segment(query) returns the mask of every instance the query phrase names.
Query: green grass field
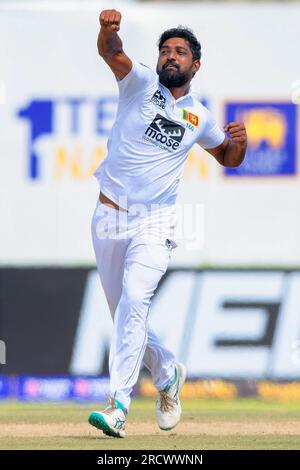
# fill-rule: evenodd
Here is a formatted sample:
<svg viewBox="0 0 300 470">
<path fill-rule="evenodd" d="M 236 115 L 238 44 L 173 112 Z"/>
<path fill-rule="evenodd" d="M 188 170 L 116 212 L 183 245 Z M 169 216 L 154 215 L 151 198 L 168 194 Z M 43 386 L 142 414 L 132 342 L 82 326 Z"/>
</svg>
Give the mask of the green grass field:
<svg viewBox="0 0 300 470">
<path fill-rule="evenodd" d="M 205 400 L 183 401 L 183 415 L 181 423 L 173 430 L 169 432 L 160 431 L 156 424 L 154 410 L 155 405 L 153 400 L 134 399 L 126 428 L 127 435 L 126 439 L 116 439 L 107 437 L 87 423 L 88 414 L 93 410 L 101 407 L 88 404 L 24 404 L 12 402 L 0 402 L 0 449 L 91 449 L 100 450 L 123 449 L 178 450 L 193 449 L 202 450 L 213 449 L 300 449 L 300 403 L 290 403 L 268 402 L 257 399 L 239 399 L 232 401 Z"/>
</svg>

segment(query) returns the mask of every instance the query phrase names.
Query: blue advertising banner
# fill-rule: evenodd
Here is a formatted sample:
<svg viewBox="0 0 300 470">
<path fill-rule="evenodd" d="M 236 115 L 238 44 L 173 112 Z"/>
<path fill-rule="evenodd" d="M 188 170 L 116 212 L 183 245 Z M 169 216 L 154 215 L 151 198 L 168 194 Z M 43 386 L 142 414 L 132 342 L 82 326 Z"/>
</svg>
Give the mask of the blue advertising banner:
<svg viewBox="0 0 300 470">
<path fill-rule="evenodd" d="M 103 378 L 69 377 L 38 377 L 22 376 L 19 380 L 19 385 L 17 393 L 17 398 L 21 400 L 30 401 L 62 401 L 75 400 L 106 401 L 109 394 L 109 378 Z"/>
<path fill-rule="evenodd" d="M 238 168 L 225 168 L 225 174 L 232 176 L 288 176 L 295 175 L 297 171 L 297 106 L 290 102 L 232 102 L 226 104 L 225 111 L 225 119 L 226 123 L 234 121 L 243 121 L 246 127 L 248 139 L 248 146 L 246 156 L 244 161 Z"/>
<path fill-rule="evenodd" d="M 3 399 L 8 397 L 9 392 L 8 381 L 7 377 L 3 376 L 0 376 L 0 399 Z"/>
</svg>

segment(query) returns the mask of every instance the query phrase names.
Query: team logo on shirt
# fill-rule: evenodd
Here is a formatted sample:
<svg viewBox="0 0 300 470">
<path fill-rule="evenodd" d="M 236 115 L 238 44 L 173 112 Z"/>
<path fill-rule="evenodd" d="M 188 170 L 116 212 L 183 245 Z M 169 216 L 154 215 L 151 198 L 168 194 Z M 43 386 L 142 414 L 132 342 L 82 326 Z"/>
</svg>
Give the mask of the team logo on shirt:
<svg viewBox="0 0 300 470">
<path fill-rule="evenodd" d="M 166 105 L 166 99 L 158 89 L 154 94 L 151 99 L 151 103 L 152 102 L 159 107 L 163 109 L 165 109 Z"/>
<path fill-rule="evenodd" d="M 160 147 L 169 151 L 176 150 L 179 146 L 183 138 L 185 131 L 184 127 L 169 120 L 159 114 L 158 113 L 152 122 L 147 129 L 143 138 L 146 140 L 151 142 Z"/>
<path fill-rule="evenodd" d="M 185 109 L 183 109 L 182 112 L 182 116 L 183 120 L 187 121 L 190 124 L 195 127 L 198 127 L 199 125 L 199 116 L 190 112 Z"/>
</svg>

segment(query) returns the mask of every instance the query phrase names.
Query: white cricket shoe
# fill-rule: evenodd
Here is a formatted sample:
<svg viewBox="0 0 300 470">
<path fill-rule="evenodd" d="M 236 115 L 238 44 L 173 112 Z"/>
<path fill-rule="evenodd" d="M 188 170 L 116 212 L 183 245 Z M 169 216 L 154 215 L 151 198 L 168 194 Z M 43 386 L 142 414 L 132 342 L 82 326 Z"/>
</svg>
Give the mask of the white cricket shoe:
<svg viewBox="0 0 300 470">
<path fill-rule="evenodd" d="M 179 363 L 175 363 L 175 376 L 173 382 L 167 385 L 163 390 L 159 391 L 159 396 L 156 403 L 156 415 L 159 428 L 163 430 L 171 430 L 177 425 L 180 420 L 181 414 L 181 406 L 179 396 L 180 391 L 186 379 L 186 367 Z"/>
<path fill-rule="evenodd" d="M 104 434 L 114 437 L 123 438 L 126 436 L 125 432 L 125 428 L 126 416 L 125 411 L 121 403 L 111 397 L 109 399 L 109 406 L 103 411 L 95 411 L 91 413 L 88 419 L 89 423 L 94 426 L 98 429 L 102 430 Z"/>
</svg>

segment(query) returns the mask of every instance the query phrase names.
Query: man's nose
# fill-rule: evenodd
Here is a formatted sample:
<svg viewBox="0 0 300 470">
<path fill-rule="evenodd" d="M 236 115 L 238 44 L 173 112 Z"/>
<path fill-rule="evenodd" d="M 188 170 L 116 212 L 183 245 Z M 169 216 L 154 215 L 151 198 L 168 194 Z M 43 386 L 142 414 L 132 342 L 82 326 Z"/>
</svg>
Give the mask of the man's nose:
<svg viewBox="0 0 300 470">
<path fill-rule="evenodd" d="M 169 61 L 170 60 L 174 60 L 175 62 L 176 58 L 176 51 L 172 50 L 169 50 L 167 56 Z"/>
</svg>

